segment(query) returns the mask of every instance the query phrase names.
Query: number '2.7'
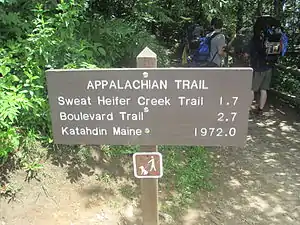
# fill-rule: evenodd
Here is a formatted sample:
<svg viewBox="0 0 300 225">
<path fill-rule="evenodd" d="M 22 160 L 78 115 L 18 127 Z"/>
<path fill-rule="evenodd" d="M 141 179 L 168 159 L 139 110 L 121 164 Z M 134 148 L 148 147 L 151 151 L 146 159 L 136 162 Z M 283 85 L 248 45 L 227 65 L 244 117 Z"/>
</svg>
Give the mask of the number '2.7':
<svg viewBox="0 0 300 225">
<path fill-rule="evenodd" d="M 232 98 L 228 101 L 225 101 L 227 100 L 222 97 L 224 96 L 221 96 L 219 101 L 220 105 L 228 105 L 228 106 L 232 104 L 234 106 L 235 106 L 238 100 L 238 97 L 230 97 Z"/>
</svg>

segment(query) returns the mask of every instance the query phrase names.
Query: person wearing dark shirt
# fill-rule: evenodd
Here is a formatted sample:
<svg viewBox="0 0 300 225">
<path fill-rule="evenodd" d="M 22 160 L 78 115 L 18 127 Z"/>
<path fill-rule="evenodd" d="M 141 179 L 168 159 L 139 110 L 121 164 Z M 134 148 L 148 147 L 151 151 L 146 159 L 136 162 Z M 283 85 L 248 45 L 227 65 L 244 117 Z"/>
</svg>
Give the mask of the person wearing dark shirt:
<svg viewBox="0 0 300 225">
<path fill-rule="evenodd" d="M 250 59 L 250 65 L 253 69 L 254 73 L 253 72 L 252 89 L 252 95 L 254 100 L 254 92 L 258 92 L 260 93 L 260 97 L 259 102 L 257 105 L 256 112 L 258 114 L 262 114 L 267 98 L 267 90 L 269 90 L 271 81 L 272 73 L 272 66 L 268 65 L 268 64 L 265 58 L 265 54 L 262 47 L 260 47 L 261 43 L 261 36 L 257 37 L 254 37 L 251 39 L 246 52 L 246 56 L 251 58 Z"/>
</svg>

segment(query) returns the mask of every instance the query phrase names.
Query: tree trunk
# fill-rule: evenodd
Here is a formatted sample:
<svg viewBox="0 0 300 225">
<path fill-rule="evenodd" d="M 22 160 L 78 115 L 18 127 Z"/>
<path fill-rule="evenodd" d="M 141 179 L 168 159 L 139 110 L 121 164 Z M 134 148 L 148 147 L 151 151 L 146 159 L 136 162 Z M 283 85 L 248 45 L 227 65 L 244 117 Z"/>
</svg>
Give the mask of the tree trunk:
<svg viewBox="0 0 300 225">
<path fill-rule="evenodd" d="M 240 0 L 239 1 L 237 7 L 237 18 L 236 33 L 240 32 L 239 31 L 243 26 L 244 25 L 243 20 L 244 11 L 243 2 Z"/>
<path fill-rule="evenodd" d="M 256 16 L 258 17 L 262 16 L 262 11 L 263 1 L 262 0 L 258 0 L 258 2 L 256 12 Z"/>
<path fill-rule="evenodd" d="M 274 0 L 274 9 L 275 17 L 280 19 L 281 20 L 283 12 L 283 10 L 284 0 Z"/>
</svg>

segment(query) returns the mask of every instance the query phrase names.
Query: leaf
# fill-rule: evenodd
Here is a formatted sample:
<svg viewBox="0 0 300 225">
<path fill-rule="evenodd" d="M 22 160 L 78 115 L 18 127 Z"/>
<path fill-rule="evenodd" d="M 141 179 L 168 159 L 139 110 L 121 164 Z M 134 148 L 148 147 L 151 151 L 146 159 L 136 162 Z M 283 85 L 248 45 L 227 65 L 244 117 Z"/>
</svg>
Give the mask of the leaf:
<svg viewBox="0 0 300 225">
<path fill-rule="evenodd" d="M 95 48 L 97 49 L 97 50 L 100 55 L 105 56 L 106 56 L 106 52 L 105 49 L 99 46 Z"/>
<path fill-rule="evenodd" d="M 10 71 L 10 68 L 3 65 L 1 65 L 0 68 L 0 74 L 2 74 L 2 76 L 6 76 Z"/>
<path fill-rule="evenodd" d="M 20 79 L 15 75 L 11 75 L 11 78 L 14 80 L 12 81 L 18 82 Z"/>
<path fill-rule="evenodd" d="M 192 18 L 188 17 L 180 16 L 181 19 L 187 21 L 192 21 Z"/>
</svg>

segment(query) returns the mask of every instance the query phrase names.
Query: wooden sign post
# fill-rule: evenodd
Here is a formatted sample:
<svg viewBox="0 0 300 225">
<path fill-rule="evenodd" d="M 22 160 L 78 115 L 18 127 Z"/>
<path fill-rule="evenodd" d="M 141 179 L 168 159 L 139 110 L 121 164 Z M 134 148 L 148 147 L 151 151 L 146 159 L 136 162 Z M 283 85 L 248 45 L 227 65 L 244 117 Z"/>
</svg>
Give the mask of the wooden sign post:
<svg viewBox="0 0 300 225">
<path fill-rule="evenodd" d="M 141 205 L 142 211 L 143 225 L 159 225 L 158 204 L 158 178 L 153 179 L 141 179 Z M 157 68 L 157 55 L 147 47 L 137 56 L 136 62 L 137 60 L 137 68 Z M 155 145 L 140 145 L 140 152 L 157 152 L 159 148 Z M 146 80 L 149 74 L 146 72 L 144 72 L 143 75 Z"/>
</svg>

